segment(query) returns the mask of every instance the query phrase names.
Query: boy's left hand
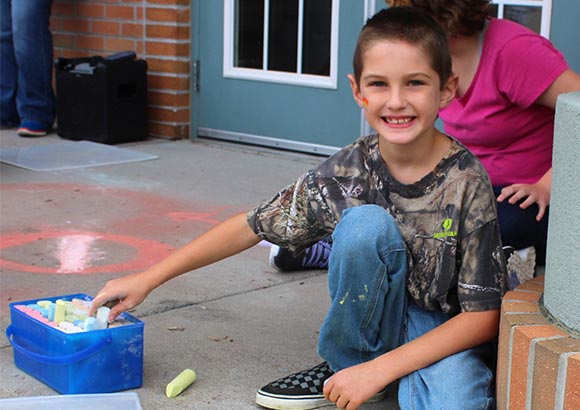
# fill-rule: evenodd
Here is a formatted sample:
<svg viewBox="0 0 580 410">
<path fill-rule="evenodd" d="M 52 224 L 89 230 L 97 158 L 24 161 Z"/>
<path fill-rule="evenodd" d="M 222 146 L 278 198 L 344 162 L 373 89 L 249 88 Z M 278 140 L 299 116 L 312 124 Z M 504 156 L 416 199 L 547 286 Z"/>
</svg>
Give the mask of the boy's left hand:
<svg viewBox="0 0 580 410">
<path fill-rule="evenodd" d="M 323 392 L 327 400 L 334 402 L 339 409 L 355 410 L 366 401 L 385 387 L 376 375 L 382 374 L 379 369 L 375 369 L 373 361 L 369 361 L 364 363 L 341 370 L 328 379 L 324 387 Z"/>
</svg>

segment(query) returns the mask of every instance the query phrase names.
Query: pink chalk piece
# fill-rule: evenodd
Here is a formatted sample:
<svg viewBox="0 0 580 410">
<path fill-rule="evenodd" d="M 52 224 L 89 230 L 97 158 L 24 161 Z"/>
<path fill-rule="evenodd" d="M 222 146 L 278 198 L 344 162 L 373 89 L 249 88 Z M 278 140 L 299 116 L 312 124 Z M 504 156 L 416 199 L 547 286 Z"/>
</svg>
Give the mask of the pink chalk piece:
<svg viewBox="0 0 580 410">
<path fill-rule="evenodd" d="M 58 327 L 58 324 L 56 322 L 52 321 L 48 321 L 45 323 L 49 326 L 56 328 Z"/>
<path fill-rule="evenodd" d="M 15 304 L 14 309 L 24 312 L 26 312 L 27 309 L 26 306 L 22 305 L 16 305 Z"/>
</svg>

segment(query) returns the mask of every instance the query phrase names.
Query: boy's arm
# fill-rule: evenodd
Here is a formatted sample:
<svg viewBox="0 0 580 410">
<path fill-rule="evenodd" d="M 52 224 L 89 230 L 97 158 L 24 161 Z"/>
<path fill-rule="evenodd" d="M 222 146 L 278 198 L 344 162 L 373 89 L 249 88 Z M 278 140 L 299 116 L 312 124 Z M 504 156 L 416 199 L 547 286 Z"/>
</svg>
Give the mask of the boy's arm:
<svg viewBox="0 0 580 410">
<path fill-rule="evenodd" d="M 109 302 L 119 302 L 111 310 L 108 320 L 112 321 L 122 312 L 133 308 L 142 302 L 152 290 L 173 278 L 185 273 L 202 267 L 238 253 L 255 245 L 261 240 L 251 229 L 246 220 L 246 214 L 239 214 L 218 225 L 179 249 L 160 262 L 145 271 L 109 281 L 94 299 L 90 314 L 94 313 L 99 306 Z"/>
<path fill-rule="evenodd" d="M 463 312 L 418 338 L 407 343 L 368 362 L 342 370 L 330 378 L 324 388 L 325 397 L 336 404 L 338 408 L 354 410 L 372 396 L 394 381 L 415 371 L 428 366 L 446 357 L 479 345 L 488 341 L 497 336 L 498 332 L 500 315 L 499 310 L 478 312 Z"/>
</svg>

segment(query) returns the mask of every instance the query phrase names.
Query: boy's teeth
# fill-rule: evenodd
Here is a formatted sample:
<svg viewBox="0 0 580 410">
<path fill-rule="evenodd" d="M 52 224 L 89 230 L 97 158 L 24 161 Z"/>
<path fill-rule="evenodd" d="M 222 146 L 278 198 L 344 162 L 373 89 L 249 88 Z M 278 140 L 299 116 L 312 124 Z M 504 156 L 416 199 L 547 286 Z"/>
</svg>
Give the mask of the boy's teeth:
<svg viewBox="0 0 580 410">
<path fill-rule="evenodd" d="M 386 119 L 388 123 L 399 124 L 405 124 L 410 122 L 412 118 L 410 117 L 406 117 L 408 118 L 386 118 Z"/>
</svg>

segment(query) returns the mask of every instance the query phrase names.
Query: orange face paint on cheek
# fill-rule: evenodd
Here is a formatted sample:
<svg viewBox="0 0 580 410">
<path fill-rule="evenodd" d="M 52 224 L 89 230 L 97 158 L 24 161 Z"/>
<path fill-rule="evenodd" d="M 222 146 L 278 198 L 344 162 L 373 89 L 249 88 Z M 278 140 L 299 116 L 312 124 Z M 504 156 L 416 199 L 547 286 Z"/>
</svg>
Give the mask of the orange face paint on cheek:
<svg viewBox="0 0 580 410">
<path fill-rule="evenodd" d="M 365 96 L 362 100 L 363 104 L 365 109 L 368 109 L 368 103 L 369 103 L 367 98 Z"/>
</svg>

